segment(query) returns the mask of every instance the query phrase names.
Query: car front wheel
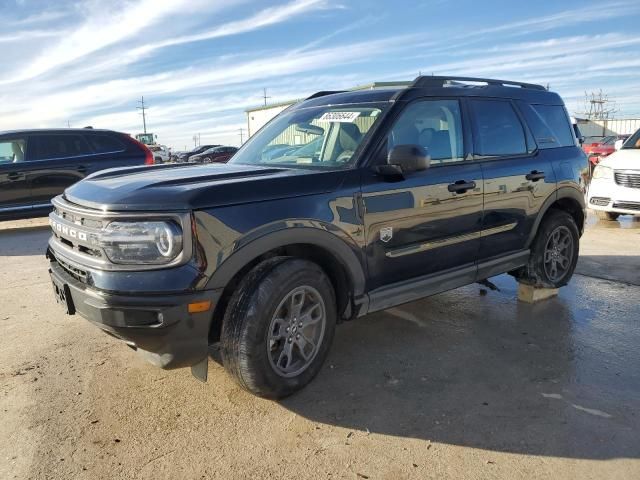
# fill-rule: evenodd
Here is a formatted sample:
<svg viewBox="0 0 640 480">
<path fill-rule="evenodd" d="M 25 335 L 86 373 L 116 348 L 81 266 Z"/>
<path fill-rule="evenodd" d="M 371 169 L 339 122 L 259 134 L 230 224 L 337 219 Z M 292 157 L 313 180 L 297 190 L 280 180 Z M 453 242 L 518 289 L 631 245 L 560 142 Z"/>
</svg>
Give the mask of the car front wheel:
<svg viewBox="0 0 640 480">
<path fill-rule="evenodd" d="M 243 388 L 259 396 L 270 398 L 280 398 L 290 395 L 308 384 L 318 373 L 328 353 L 333 337 L 337 317 L 335 295 L 331 282 L 321 268 L 310 261 L 286 257 L 278 257 L 259 264 L 242 280 L 228 303 L 222 329 L 221 350 L 224 365 L 227 370 Z"/>
</svg>

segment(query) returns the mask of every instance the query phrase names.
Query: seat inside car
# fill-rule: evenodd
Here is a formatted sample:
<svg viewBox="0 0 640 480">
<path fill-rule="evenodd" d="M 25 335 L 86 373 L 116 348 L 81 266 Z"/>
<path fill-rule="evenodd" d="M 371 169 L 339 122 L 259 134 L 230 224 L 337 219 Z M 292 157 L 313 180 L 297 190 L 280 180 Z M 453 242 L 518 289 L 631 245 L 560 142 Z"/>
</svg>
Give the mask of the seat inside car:
<svg viewBox="0 0 640 480">
<path fill-rule="evenodd" d="M 24 154 L 23 147 L 20 142 L 16 141 L 12 142 L 12 149 L 14 157 L 13 162 L 14 163 L 20 162 L 24 161 Z"/>
</svg>

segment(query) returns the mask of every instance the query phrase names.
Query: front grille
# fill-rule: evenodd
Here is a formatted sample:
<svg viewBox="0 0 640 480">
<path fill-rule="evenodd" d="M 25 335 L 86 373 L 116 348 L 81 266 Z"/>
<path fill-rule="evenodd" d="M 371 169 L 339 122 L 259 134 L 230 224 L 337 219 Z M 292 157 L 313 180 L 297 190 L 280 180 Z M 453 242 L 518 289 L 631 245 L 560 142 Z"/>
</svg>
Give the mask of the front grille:
<svg viewBox="0 0 640 480">
<path fill-rule="evenodd" d="M 88 272 L 82 269 L 72 265 L 65 261 L 57 257 L 56 258 L 57 263 L 71 276 L 77 280 L 83 283 L 88 283 Z"/>
<path fill-rule="evenodd" d="M 93 262 L 105 260 L 104 254 L 98 246 L 98 236 L 106 220 L 101 216 L 101 212 L 77 207 L 58 197 L 53 200 L 54 210 L 49 216 L 54 240 L 53 246 L 54 252 L 58 252 L 66 257 L 70 257 L 84 265 L 84 259 L 88 260 L 89 265 Z"/>
<path fill-rule="evenodd" d="M 590 200 L 590 204 L 591 204 L 599 206 L 606 206 L 611 202 L 610 198 L 602 197 L 592 197 Z"/>
<path fill-rule="evenodd" d="M 640 202 L 616 202 L 613 204 L 613 208 L 615 208 L 627 210 L 640 211 Z"/>
<path fill-rule="evenodd" d="M 635 172 L 615 171 L 614 176 L 616 184 L 626 187 L 633 188 L 640 188 L 640 172 L 636 173 Z"/>
</svg>

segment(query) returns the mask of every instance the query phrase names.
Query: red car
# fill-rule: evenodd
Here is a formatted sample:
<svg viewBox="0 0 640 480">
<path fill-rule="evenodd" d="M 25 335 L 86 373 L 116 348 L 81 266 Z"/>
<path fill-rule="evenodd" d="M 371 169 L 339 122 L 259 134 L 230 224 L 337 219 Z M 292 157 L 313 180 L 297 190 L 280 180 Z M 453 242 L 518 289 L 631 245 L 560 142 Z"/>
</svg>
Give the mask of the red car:
<svg viewBox="0 0 640 480">
<path fill-rule="evenodd" d="M 602 138 L 598 140 L 583 144 L 583 151 L 587 154 L 589 161 L 595 164 L 599 163 L 600 159 L 605 157 L 615 152 L 615 144 L 617 140 L 626 140 L 630 135 L 610 135 Z"/>
<path fill-rule="evenodd" d="M 189 159 L 190 162 L 203 163 L 225 163 L 237 152 L 238 148 L 234 147 L 224 146 L 219 146 L 208 149 L 201 153 L 196 155 L 192 155 Z"/>
</svg>

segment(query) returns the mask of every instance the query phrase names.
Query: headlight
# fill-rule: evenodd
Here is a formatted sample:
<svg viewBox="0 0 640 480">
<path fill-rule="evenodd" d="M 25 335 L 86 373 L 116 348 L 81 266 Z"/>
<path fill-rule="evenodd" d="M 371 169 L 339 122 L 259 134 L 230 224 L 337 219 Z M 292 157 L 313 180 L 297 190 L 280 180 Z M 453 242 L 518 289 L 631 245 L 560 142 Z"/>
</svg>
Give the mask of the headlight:
<svg viewBox="0 0 640 480">
<path fill-rule="evenodd" d="M 178 225 L 170 221 L 152 221 L 134 222 L 116 221 L 108 224 L 99 237 L 99 243 L 111 262 L 119 264 L 167 264 L 175 260 L 182 250 L 182 232 Z"/>
<path fill-rule="evenodd" d="M 613 177 L 612 169 L 608 167 L 600 165 L 597 165 L 593 173 L 593 179 L 612 179 Z"/>
</svg>

